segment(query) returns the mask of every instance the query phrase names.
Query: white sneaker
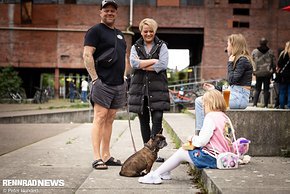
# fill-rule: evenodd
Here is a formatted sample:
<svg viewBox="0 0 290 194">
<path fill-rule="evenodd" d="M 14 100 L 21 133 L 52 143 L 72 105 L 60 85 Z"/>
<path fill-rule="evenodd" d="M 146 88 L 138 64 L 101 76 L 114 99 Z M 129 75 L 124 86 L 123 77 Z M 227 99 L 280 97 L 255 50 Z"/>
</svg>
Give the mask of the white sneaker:
<svg viewBox="0 0 290 194">
<path fill-rule="evenodd" d="M 166 172 L 162 174 L 161 173 L 160 178 L 163 180 L 171 180 L 172 179 L 171 176 L 170 172 Z"/>
<path fill-rule="evenodd" d="M 153 175 L 155 174 L 152 172 L 149 173 L 143 177 L 140 177 L 138 180 L 139 183 L 150 184 L 161 184 L 162 182 L 161 178 L 157 175 Z"/>
</svg>

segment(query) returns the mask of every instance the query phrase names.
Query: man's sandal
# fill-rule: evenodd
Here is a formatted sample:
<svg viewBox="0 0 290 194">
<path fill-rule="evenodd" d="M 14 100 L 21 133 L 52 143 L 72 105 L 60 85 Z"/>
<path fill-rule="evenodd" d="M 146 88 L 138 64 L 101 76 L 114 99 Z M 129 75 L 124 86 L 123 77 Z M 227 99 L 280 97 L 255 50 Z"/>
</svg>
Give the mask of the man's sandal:
<svg viewBox="0 0 290 194">
<path fill-rule="evenodd" d="M 108 166 L 101 160 L 103 159 L 97 159 L 99 160 L 95 160 L 92 164 L 92 167 L 97 170 L 104 170 L 108 169 Z"/>
<path fill-rule="evenodd" d="M 110 157 L 110 159 L 105 162 L 105 165 L 110 166 L 122 166 L 122 165 L 121 161 L 116 159 L 112 157 Z"/>
</svg>

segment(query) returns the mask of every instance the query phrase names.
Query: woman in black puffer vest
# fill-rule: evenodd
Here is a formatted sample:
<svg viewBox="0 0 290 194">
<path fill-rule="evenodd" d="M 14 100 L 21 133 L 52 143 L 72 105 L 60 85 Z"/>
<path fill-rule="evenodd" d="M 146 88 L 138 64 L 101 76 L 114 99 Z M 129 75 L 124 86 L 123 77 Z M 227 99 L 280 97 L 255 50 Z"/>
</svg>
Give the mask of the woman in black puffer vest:
<svg viewBox="0 0 290 194">
<path fill-rule="evenodd" d="M 154 136 L 162 131 L 162 125 L 163 111 L 170 110 L 170 103 L 166 70 L 168 63 L 168 49 L 164 41 L 160 40 L 155 35 L 157 28 L 157 23 L 152 19 L 146 18 L 140 22 L 139 27 L 142 37 L 131 47 L 130 62 L 133 69 L 131 79 L 129 93 L 129 101 L 128 103 L 130 112 L 138 113 L 142 137 L 144 144 L 148 142 L 151 136 Z M 150 128 L 150 114 L 152 121 L 152 131 Z"/>
</svg>

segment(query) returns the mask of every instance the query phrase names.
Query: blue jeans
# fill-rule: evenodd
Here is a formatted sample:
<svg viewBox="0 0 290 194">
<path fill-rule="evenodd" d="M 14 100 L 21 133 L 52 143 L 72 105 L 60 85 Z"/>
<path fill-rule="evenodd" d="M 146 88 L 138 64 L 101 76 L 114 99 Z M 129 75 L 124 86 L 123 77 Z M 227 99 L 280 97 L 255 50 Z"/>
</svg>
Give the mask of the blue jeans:
<svg viewBox="0 0 290 194">
<path fill-rule="evenodd" d="M 81 98 L 82 102 L 86 102 L 87 101 L 86 97 L 87 99 L 87 91 L 82 91 L 81 94 Z"/>
<path fill-rule="evenodd" d="M 248 106 L 250 94 L 250 90 L 248 90 L 242 87 L 243 86 L 231 85 L 230 88 L 231 93 L 230 94 L 230 101 L 229 105 L 230 109 L 244 109 Z"/>
<path fill-rule="evenodd" d="M 245 109 L 248 105 L 249 101 L 250 91 L 240 86 L 233 85 L 229 87 L 231 92 L 230 95 L 230 100 L 229 105 L 230 109 Z M 202 128 L 205 115 L 204 114 L 204 109 L 202 101 L 202 96 L 199 97 L 195 99 L 195 113 L 196 127 L 195 125 L 196 130 L 200 130 Z"/>
<path fill-rule="evenodd" d="M 70 102 L 74 102 L 75 92 L 74 90 L 70 90 L 69 92 Z"/>
<path fill-rule="evenodd" d="M 280 108 L 284 109 L 286 103 L 287 101 L 287 108 L 290 109 L 290 84 L 286 84 L 280 83 L 279 86 L 279 98 Z M 287 96 L 287 100 L 285 103 L 286 95 Z"/>
<path fill-rule="evenodd" d="M 201 96 L 197 98 L 196 97 L 195 102 L 195 129 L 198 131 L 200 131 L 203 125 L 203 121 L 205 116 L 204 113 L 204 109 L 202 100 L 202 96 Z"/>
</svg>

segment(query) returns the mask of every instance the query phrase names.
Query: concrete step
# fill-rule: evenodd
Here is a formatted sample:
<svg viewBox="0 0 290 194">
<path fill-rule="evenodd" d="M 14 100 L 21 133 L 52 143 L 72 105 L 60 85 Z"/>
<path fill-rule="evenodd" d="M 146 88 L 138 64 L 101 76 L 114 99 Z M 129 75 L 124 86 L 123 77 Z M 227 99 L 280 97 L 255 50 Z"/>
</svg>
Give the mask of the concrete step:
<svg viewBox="0 0 290 194">
<path fill-rule="evenodd" d="M 240 165 L 238 169 L 233 170 L 203 169 L 201 172 L 201 178 L 208 193 L 216 193 L 229 194 L 236 193 L 240 194 L 249 193 L 257 193 L 266 194 L 279 193 L 283 194 L 290 193 L 290 158 L 276 157 L 252 157 L 250 163 L 246 165 Z M 194 129 L 194 120 L 193 115 L 178 113 L 172 114 L 165 114 L 164 118 L 176 134 L 183 141 L 187 136 L 192 134 Z M 192 165 L 192 169 L 196 169 Z"/>
<path fill-rule="evenodd" d="M 194 134 L 195 132 L 195 120 L 193 115 L 192 114 L 174 113 L 165 113 L 164 116 L 164 120 L 173 130 L 176 135 L 177 135 L 181 142 L 186 142 L 187 137 Z"/>
<path fill-rule="evenodd" d="M 282 109 L 264 108 L 248 106 L 246 109 L 230 109 L 225 112 L 230 117 L 232 122 L 235 129 L 236 137 L 244 137 L 251 140 L 251 145 L 249 150 L 249 154 L 255 156 L 285 156 L 290 155 L 290 132 L 289 134 L 290 124 L 289 120 L 290 116 L 290 109 Z M 195 115 L 194 111 L 190 110 L 188 112 L 193 115 Z"/>
</svg>

